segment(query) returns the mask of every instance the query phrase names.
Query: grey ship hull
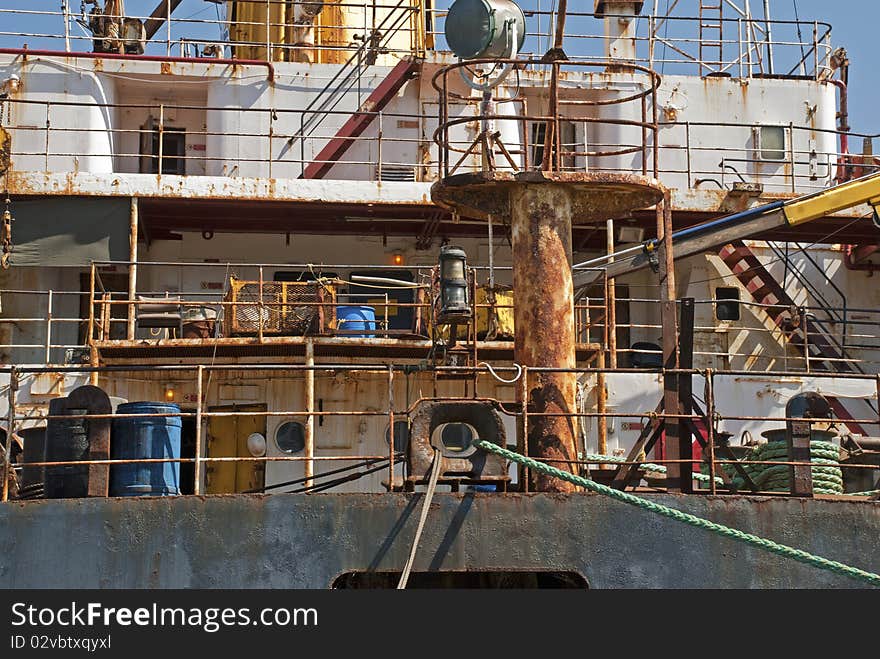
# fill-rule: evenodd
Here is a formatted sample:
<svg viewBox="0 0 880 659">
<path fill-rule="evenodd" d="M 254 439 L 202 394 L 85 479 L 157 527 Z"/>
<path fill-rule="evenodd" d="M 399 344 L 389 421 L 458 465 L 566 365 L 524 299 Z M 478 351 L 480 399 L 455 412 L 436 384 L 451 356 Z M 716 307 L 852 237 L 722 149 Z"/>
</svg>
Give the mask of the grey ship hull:
<svg viewBox="0 0 880 659">
<path fill-rule="evenodd" d="M 328 588 L 346 572 L 399 572 L 409 552 L 420 509 L 421 495 L 356 494 L 236 496 L 61 500 L 11 503 L 0 508 L 0 588 Z M 786 559 L 595 495 L 437 494 L 432 505 L 415 564 L 414 572 L 549 571 L 581 575 L 591 588 L 742 588 L 863 587 L 862 583 Z M 652 499 L 704 517 L 873 572 L 879 572 L 880 504 L 865 501 L 817 500 L 728 496 L 723 497 L 652 495 Z"/>
</svg>

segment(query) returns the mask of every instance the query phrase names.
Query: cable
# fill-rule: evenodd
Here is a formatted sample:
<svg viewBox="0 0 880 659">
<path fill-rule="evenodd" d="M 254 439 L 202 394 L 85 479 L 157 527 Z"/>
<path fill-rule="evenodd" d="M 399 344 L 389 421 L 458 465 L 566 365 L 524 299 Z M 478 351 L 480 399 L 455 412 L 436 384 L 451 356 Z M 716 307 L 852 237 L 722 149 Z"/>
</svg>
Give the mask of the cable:
<svg viewBox="0 0 880 659">
<path fill-rule="evenodd" d="M 354 469 L 371 465 L 381 461 L 386 461 L 388 458 L 374 458 L 354 464 L 328 471 L 309 477 L 304 477 L 292 480 L 242 492 L 244 494 L 254 494 L 265 493 L 266 491 L 297 484 L 310 480 L 318 479 L 333 475 Z"/>
<path fill-rule="evenodd" d="M 337 486 L 345 483 L 354 481 L 368 475 L 388 468 L 388 464 L 381 464 L 373 468 L 332 481 L 328 483 L 304 488 L 292 491 L 287 493 L 300 494 L 308 494 L 320 492 Z"/>
<path fill-rule="evenodd" d="M 797 0 L 792 0 L 793 3 L 794 15 L 797 28 L 797 32 L 798 40 L 802 57 L 801 63 L 800 65 L 805 68 L 807 56 L 805 51 L 802 31 L 799 16 Z"/>
<path fill-rule="evenodd" d="M 515 362 L 513 366 L 517 369 L 517 373 L 515 377 L 511 379 L 507 379 L 500 377 L 489 363 L 485 362 L 480 362 L 477 366 L 486 366 L 490 374 L 497 380 L 502 383 L 508 384 L 512 384 L 518 381 L 522 374 L 523 369 L 521 365 Z"/>
<path fill-rule="evenodd" d="M 327 483 L 317 484 L 286 492 L 283 494 L 296 494 L 311 493 L 328 489 L 347 482 L 357 480 L 363 476 L 373 473 L 376 471 L 387 468 L 387 464 L 382 464 L 365 471 L 332 480 Z"/>
<path fill-rule="evenodd" d="M 424 500 L 418 525 L 408 559 L 401 574 L 397 589 L 405 589 L 408 581 L 428 512 L 438 481 L 442 463 L 442 457 L 440 451 L 434 448 L 434 462 Z"/>
</svg>

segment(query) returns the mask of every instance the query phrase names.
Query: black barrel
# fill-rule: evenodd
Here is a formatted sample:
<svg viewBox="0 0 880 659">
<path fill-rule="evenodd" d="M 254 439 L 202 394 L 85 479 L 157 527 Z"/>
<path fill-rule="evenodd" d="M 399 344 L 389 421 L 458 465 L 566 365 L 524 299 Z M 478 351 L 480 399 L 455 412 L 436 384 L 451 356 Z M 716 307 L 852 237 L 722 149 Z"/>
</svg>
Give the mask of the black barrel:
<svg viewBox="0 0 880 659">
<path fill-rule="evenodd" d="M 81 461 L 88 460 L 89 454 L 88 420 L 83 418 L 57 419 L 50 418 L 47 423 L 46 444 L 46 462 L 65 461 Z M 50 466 L 46 468 L 46 498 L 79 498 L 88 496 L 88 464 L 64 466 Z M 49 415 L 88 415 L 88 409 L 74 408 L 66 409 L 64 399 L 55 399 L 50 402 Z"/>
<path fill-rule="evenodd" d="M 19 499 L 40 499 L 45 497 L 45 476 L 46 468 L 41 466 L 27 466 L 31 464 L 44 462 L 46 454 L 46 428 L 30 428 L 17 431 L 18 435 L 22 438 L 24 446 L 23 451 L 23 467 L 21 473 L 21 486 L 19 490 Z"/>
</svg>

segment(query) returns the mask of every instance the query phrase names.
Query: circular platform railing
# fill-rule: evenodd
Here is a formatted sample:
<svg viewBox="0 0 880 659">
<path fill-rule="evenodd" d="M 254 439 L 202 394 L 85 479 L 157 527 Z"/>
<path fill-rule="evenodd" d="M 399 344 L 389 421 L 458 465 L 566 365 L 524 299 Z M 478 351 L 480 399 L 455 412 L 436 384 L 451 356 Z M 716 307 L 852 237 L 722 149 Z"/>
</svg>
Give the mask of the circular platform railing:
<svg viewBox="0 0 880 659">
<path fill-rule="evenodd" d="M 602 60 L 586 61 L 527 59 L 483 59 L 464 61 L 442 68 L 432 77 L 432 85 L 439 94 L 438 126 L 432 137 L 439 148 L 439 172 L 441 178 L 449 177 L 465 166 L 467 171 L 534 170 L 556 173 L 594 171 L 608 171 L 656 176 L 658 171 L 658 115 L 657 92 L 661 79 L 659 73 L 640 65 Z M 512 67 L 505 81 L 480 95 L 467 80 L 485 80 L 504 67 Z M 498 111 L 498 105 L 519 105 L 521 112 Z M 571 130 L 579 124 L 584 126 L 581 136 Z M 510 134 L 516 134 L 516 144 L 510 144 Z"/>
</svg>

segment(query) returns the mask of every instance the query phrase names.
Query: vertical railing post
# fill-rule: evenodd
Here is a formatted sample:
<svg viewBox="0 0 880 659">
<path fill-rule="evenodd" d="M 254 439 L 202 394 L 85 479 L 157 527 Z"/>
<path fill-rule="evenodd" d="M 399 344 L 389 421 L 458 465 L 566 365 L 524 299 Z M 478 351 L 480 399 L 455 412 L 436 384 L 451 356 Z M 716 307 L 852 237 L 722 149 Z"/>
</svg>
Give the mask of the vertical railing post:
<svg viewBox="0 0 880 659">
<path fill-rule="evenodd" d="M 393 365 L 388 364 L 388 403 L 389 433 L 390 437 L 389 444 L 389 465 L 388 488 L 389 492 L 393 491 L 394 485 L 395 445 L 395 424 L 394 401 L 394 374 Z"/>
<path fill-rule="evenodd" d="M 739 60 L 738 59 L 739 77 L 742 81 L 744 77 L 744 65 L 745 55 L 743 49 L 743 27 L 742 18 L 737 19 L 738 40 Z"/>
<path fill-rule="evenodd" d="M 89 284 L 89 313 L 87 322 L 86 341 L 86 345 L 90 347 L 93 342 L 94 332 L 95 314 L 94 310 L 95 300 L 96 274 L 94 261 L 92 262 L 90 267 Z"/>
<path fill-rule="evenodd" d="M 137 266 L 138 250 L 137 243 L 139 227 L 139 205 L 137 197 L 132 197 L 130 203 L 129 268 L 127 314 L 127 338 L 130 342 L 135 339 L 136 310 L 137 274 Z M 160 146 L 161 144 L 161 132 L 160 134 Z"/>
<path fill-rule="evenodd" d="M 62 9 L 64 24 L 64 29 L 65 51 L 69 52 L 71 51 L 69 21 L 70 17 L 69 0 L 62 0 Z"/>
<path fill-rule="evenodd" d="M 4 502 L 8 501 L 9 493 L 9 486 L 11 463 L 11 448 L 15 427 L 15 416 L 16 394 L 18 387 L 18 377 L 15 365 L 10 368 L 10 377 L 8 391 L 8 404 L 7 427 L 3 465 L 2 500 Z"/>
<path fill-rule="evenodd" d="M 96 264 L 92 261 L 90 271 L 89 311 L 86 341 L 90 353 L 89 362 L 91 367 L 96 367 L 99 360 L 94 338 L 95 310 L 96 269 Z M 93 386 L 97 386 L 98 376 L 97 371 L 91 371 L 89 375 L 89 383 Z"/>
<path fill-rule="evenodd" d="M 270 62 L 272 61 L 271 20 L 271 5 L 270 0 L 266 0 L 266 55 L 265 59 Z"/>
<path fill-rule="evenodd" d="M 377 155 L 378 161 L 377 180 L 381 182 L 382 181 L 383 155 L 382 143 L 383 133 L 383 114 L 381 109 L 378 114 L 379 125 L 378 128 L 378 138 Z"/>
<path fill-rule="evenodd" d="M 314 466 L 314 453 L 315 449 L 314 432 L 315 383 L 314 360 L 314 345 L 312 339 L 307 339 L 305 345 L 306 370 L 305 377 L 306 410 L 307 414 L 305 433 L 305 451 L 307 459 L 305 465 L 305 488 L 309 489 L 313 486 Z"/>
<path fill-rule="evenodd" d="M 522 428 L 521 436 L 518 436 L 518 445 L 517 449 L 520 454 L 527 456 L 529 455 L 528 443 L 528 435 L 529 431 L 528 422 L 528 404 L 529 400 L 528 377 L 529 367 L 523 364 L 521 375 L 521 389 L 520 387 Z M 522 492 L 529 492 L 529 473 L 527 467 L 519 466 L 519 479 Z"/>
<path fill-rule="evenodd" d="M 51 128 L 50 115 L 51 105 L 48 101 L 46 104 L 46 112 L 45 127 L 46 131 L 45 144 L 45 171 L 50 172 L 49 156 L 50 150 L 50 132 Z"/>
<path fill-rule="evenodd" d="M 171 2 L 167 1 L 165 4 L 166 10 L 166 21 L 165 19 L 166 27 L 166 55 L 169 56 L 171 55 L 171 35 L 172 31 L 171 24 Z"/>
<path fill-rule="evenodd" d="M 808 374 L 810 371 L 810 354 L 809 350 L 810 340 L 809 335 L 810 331 L 806 308 L 803 307 L 798 310 L 803 324 L 805 370 Z"/>
<path fill-rule="evenodd" d="M 194 495 L 201 495 L 201 464 L 202 442 L 203 406 L 203 388 L 204 366 L 198 364 L 197 371 L 196 393 L 197 399 L 195 426 L 194 484 Z"/>
<path fill-rule="evenodd" d="M 607 291 L 606 296 L 607 304 L 608 326 L 608 342 L 609 366 L 613 369 L 617 369 L 617 341 L 616 302 L 616 280 L 610 277 L 606 279 Z M 615 230 L 614 220 L 609 218 L 606 222 L 606 245 L 607 253 L 610 257 L 608 260 L 609 265 L 614 262 L 615 242 L 614 234 Z"/>
<path fill-rule="evenodd" d="M 158 169 L 157 173 L 161 176 L 164 172 L 163 162 L 164 156 L 164 104 L 160 104 L 160 113 L 158 130 L 159 132 L 159 140 L 158 165 Z"/>
<path fill-rule="evenodd" d="M 264 307 L 264 296 L 263 292 L 264 284 L 264 270 L 262 264 L 259 268 L 258 295 L 258 339 L 259 343 L 263 343 L 264 333 L 263 321 Z"/>
<path fill-rule="evenodd" d="M 705 376 L 705 395 L 707 422 L 707 448 L 709 461 L 710 491 L 714 496 L 717 492 L 715 479 L 716 475 L 715 450 L 714 443 L 714 425 L 715 411 L 714 388 L 714 374 L 712 369 L 707 369 Z"/>
<path fill-rule="evenodd" d="M 880 428 L 880 374 L 876 374 L 876 387 L 875 385 L 876 392 L 876 397 L 878 408 L 878 428 Z"/>
<path fill-rule="evenodd" d="M 276 111 L 273 107 L 269 112 L 268 148 L 268 177 L 271 179 L 273 175 L 273 150 L 274 128 L 274 123 L 276 115 Z"/>
<path fill-rule="evenodd" d="M 688 188 L 689 190 L 692 186 L 693 179 L 692 174 L 692 164 L 691 141 L 691 126 L 690 121 L 685 123 L 686 141 L 686 154 L 687 166 Z"/>
<path fill-rule="evenodd" d="M 100 319 L 100 340 L 103 341 L 109 340 L 111 335 L 112 311 L 112 293 L 108 292 L 104 292 L 102 295 L 102 299 Z"/>
<path fill-rule="evenodd" d="M 47 312 L 46 333 L 45 356 L 45 365 L 51 364 L 52 320 L 53 292 L 50 288 L 48 292 Z"/>
</svg>

